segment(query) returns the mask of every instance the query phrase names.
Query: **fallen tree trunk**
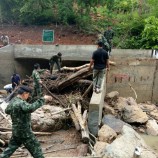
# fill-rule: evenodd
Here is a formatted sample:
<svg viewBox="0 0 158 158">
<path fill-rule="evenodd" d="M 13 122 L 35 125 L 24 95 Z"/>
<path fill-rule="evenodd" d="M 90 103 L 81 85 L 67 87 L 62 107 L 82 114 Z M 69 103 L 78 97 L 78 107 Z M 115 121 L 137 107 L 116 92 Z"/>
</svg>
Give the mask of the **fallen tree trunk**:
<svg viewBox="0 0 158 158">
<path fill-rule="evenodd" d="M 86 64 L 81 66 L 75 67 L 67 67 L 65 66 L 61 68 L 61 71 L 65 71 L 63 70 L 70 71 L 77 71 L 84 68 L 89 67 L 90 64 Z"/>
<path fill-rule="evenodd" d="M 80 129 L 80 126 L 78 120 L 75 115 L 73 111 L 71 109 L 70 112 L 69 112 L 72 120 L 77 131 L 81 130 Z"/>
<path fill-rule="evenodd" d="M 93 83 L 92 82 L 82 96 L 83 99 L 89 92 L 93 87 Z"/>
<path fill-rule="evenodd" d="M 36 135 L 52 135 L 54 133 L 52 132 L 32 132 Z M 0 130 L 0 134 L 2 135 L 11 134 L 13 133 L 11 131 L 1 132 Z"/>
<path fill-rule="evenodd" d="M 73 67 L 67 67 L 65 66 L 61 68 L 61 71 L 65 71 L 63 70 L 70 71 L 76 71 L 80 70 L 84 68 L 86 68 L 90 66 L 89 62 L 88 64 L 82 65 L 83 66 Z M 115 66 L 116 64 L 116 62 L 110 61 L 109 60 L 109 64 Z"/>
<path fill-rule="evenodd" d="M 76 117 L 78 120 L 79 124 L 81 128 L 82 141 L 85 143 L 88 143 L 89 141 L 89 133 L 87 123 L 87 110 L 84 111 L 83 116 L 81 113 L 81 105 L 79 102 L 77 103 L 78 107 L 77 108 L 75 104 L 72 104 L 72 108 Z"/>
<path fill-rule="evenodd" d="M 81 79 L 88 77 L 88 76 L 92 75 L 92 71 L 88 71 L 90 70 L 86 67 L 87 68 L 84 68 L 78 71 L 71 75 L 65 80 L 58 83 L 57 87 L 59 91 L 65 88 Z"/>
</svg>

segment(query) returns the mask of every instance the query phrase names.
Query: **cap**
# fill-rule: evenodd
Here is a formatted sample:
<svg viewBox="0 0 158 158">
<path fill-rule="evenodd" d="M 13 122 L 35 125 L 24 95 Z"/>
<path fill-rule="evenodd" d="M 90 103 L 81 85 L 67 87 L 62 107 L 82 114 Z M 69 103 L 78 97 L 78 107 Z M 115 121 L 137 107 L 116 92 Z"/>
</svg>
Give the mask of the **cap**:
<svg viewBox="0 0 158 158">
<path fill-rule="evenodd" d="M 27 86 L 23 85 L 19 87 L 19 90 L 25 92 L 31 93 L 32 91 L 32 89 Z"/>
<path fill-rule="evenodd" d="M 56 55 L 61 56 L 62 56 L 62 53 L 60 52 Z"/>
<path fill-rule="evenodd" d="M 36 63 L 35 65 L 34 63 L 34 68 L 36 69 L 40 68 L 40 64 Z"/>
</svg>

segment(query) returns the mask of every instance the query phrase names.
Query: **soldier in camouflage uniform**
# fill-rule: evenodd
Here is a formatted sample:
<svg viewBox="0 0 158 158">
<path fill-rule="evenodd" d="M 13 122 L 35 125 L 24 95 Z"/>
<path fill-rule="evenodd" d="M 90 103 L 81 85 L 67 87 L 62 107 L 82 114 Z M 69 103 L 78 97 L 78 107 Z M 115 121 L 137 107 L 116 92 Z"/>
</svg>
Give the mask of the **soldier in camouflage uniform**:
<svg viewBox="0 0 158 158">
<path fill-rule="evenodd" d="M 97 43 L 100 42 L 104 43 L 103 44 L 103 49 L 107 51 L 108 54 L 109 48 L 109 43 L 108 43 L 106 38 L 105 38 L 103 34 L 99 33 L 101 34 L 98 34 L 98 39 Z"/>
<path fill-rule="evenodd" d="M 8 158 L 13 154 L 15 150 L 23 144 L 26 148 L 31 154 L 34 158 L 44 158 L 40 144 L 33 133 L 31 127 L 31 113 L 35 111 L 35 110 L 39 108 L 44 104 L 45 100 L 49 100 L 49 96 L 45 96 L 39 99 L 35 102 L 32 104 L 27 103 L 26 101 L 28 98 L 31 92 L 31 90 L 29 87 L 25 86 L 21 86 L 18 90 L 18 94 L 17 97 L 13 98 L 10 103 L 7 107 L 5 111 L 5 112 L 11 116 L 12 122 L 12 136 L 7 148 L 4 150 L 0 156 L 0 158 Z"/>
<path fill-rule="evenodd" d="M 114 32 L 111 27 L 112 26 L 108 26 L 108 28 L 104 33 L 104 37 L 106 38 L 109 45 L 109 55 L 110 55 L 112 47 L 112 40 L 114 36 Z"/>
<path fill-rule="evenodd" d="M 40 66 L 37 62 L 34 66 L 34 69 L 32 73 L 33 81 L 34 88 L 32 96 L 35 97 L 35 96 L 40 97 L 42 96 L 42 92 L 41 85 L 42 82 L 40 78 L 40 74 L 44 72 L 45 71 L 47 70 L 43 69 L 40 69 Z"/>
<path fill-rule="evenodd" d="M 56 55 L 54 55 L 50 58 L 49 62 L 50 68 L 50 73 L 52 74 L 54 66 L 55 63 L 57 67 L 59 72 L 61 71 L 60 68 L 61 70 L 62 58 L 62 54 L 60 52 Z"/>
</svg>

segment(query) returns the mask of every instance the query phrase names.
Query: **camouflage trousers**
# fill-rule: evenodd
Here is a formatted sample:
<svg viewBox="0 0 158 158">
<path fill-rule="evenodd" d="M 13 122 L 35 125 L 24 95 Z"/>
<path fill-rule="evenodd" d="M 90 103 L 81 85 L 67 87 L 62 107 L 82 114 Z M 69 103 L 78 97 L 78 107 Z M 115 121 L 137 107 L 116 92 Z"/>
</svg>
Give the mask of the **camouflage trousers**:
<svg viewBox="0 0 158 158">
<path fill-rule="evenodd" d="M 59 62 L 52 62 L 50 65 L 50 73 L 53 74 L 54 67 L 55 68 L 57 68 L 60 73 L 60 68 L 61 66 Z"/>
<path fill-rule="evenodd" d="M 40 148 L 40 144 L 34 135 L 35 134 L 31 134 L 29 137 L 25 138 L 21 138 L 20 136 L 18 137 L 12 136 L 12 137 L 7 148 L 4 150 L 0 156 L 0 158 L 9 158 L 15 151 L 15 150 L 23 144 L 26 148 L 31 154 L 34 158 L 44 158 L 41 147 Z"/>
<path fill-rule="evenodd" d="M 34 96 L 41 97 L 42 96 L 42 92 L 41 85 L 34 85 L 34 89 L 32 95 L 32 97 L 36 97 Z"/>
</svg>

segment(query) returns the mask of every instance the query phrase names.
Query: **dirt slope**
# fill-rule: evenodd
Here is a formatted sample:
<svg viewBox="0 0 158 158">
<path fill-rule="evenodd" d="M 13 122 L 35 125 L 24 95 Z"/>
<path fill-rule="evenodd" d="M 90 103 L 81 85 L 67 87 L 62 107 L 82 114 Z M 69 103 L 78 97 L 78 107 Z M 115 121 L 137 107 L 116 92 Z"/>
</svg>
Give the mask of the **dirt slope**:
<svg viewBox="0 0 158 158">
<path fill-rule="evenodd" d="M 48 30 L 54 30 L 55 38 L 53 44 L 75 45 L 90 45 L 95 43 L 95 35 L 87 35 L 79 31 L 76 27 L 68 26 L 67 27 L 63 26 L 58 26 L 56 27 L 55 25 L 47 26 L 25 26 L 27 27 L 21 26 L 6 26 L 0 25 L 0 35 L 4 34 L 8 35 L 10 42 L 10 43 L 25 44 L 43 44 L 42 39 L 42 33 L 43 29 Z M 51 44 L 53 43 L 44 43 L 47 44 Z"/>
</svg>

